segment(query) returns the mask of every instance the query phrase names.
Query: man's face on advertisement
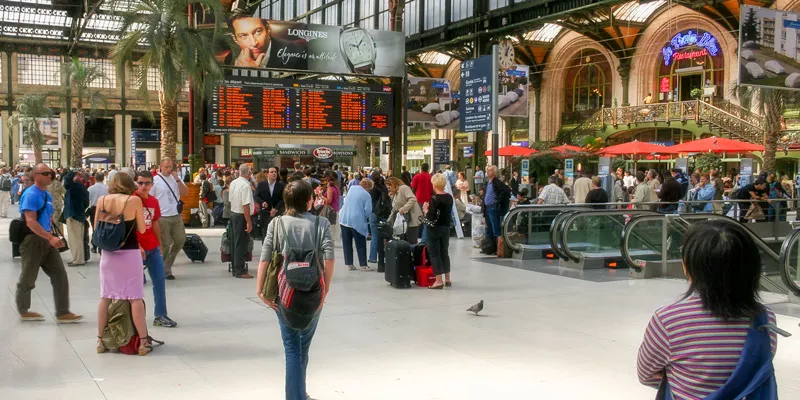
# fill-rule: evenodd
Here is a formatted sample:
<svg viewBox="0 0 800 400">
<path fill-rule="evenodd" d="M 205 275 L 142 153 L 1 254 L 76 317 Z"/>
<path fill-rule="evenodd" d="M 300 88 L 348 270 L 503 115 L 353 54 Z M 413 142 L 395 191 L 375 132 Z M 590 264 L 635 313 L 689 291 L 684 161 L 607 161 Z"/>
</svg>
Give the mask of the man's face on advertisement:
<svg viewBox="0 0 800 400">
<path fill-rule="evenodd" d="M 260 55 L 266 53 L 270 42 L 269 30 L 265 25 L 262 19 L 258 18 L 248 17 L 235 20 L 232 24 L 234 32 L 234 39 L 244 53 L 249 51 L 253 58 L 257 58 Z"/>
</svg>

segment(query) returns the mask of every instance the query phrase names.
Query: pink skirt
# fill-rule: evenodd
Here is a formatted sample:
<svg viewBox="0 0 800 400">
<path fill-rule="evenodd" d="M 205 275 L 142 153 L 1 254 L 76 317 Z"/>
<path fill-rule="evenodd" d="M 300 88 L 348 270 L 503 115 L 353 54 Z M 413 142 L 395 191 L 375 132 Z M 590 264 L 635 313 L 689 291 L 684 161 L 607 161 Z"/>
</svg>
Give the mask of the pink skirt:
<svg viewBox="0 0 800 400">
<path fill-rule="evenodd" d="M 100 258 L 99 270 L 101 289 L 101 297 L 118 300 L 130 300 L 143 298 L 143 261 L 139 249 L 125 249 L 127 250 L 107 251 L 103 251 Z"/>
</svg>

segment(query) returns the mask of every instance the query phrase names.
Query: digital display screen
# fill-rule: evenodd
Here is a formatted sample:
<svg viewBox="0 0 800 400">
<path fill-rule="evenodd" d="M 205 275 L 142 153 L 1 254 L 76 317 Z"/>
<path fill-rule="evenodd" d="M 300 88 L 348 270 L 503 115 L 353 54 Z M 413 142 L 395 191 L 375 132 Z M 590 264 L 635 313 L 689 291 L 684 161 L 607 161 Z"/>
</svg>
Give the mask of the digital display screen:
<svg viewBox="0 0 800 400">
<path fill-rule="evenodd" d="M 393 91 L 390 86 L 384 85 L 347 83 L 331 81 L 282 79 L 247 77 L 228 77 L 215 87 L 209 103 L 209 133 L 315 134 L 389 136 L 393 133 Z"/>
</svg>

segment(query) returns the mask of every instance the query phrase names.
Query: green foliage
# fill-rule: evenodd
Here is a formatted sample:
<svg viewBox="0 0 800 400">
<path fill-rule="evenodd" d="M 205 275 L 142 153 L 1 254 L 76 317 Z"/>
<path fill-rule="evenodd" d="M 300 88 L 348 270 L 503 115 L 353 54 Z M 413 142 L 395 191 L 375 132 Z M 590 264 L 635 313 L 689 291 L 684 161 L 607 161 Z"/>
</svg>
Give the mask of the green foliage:
<svg viewBox="0 0 800 400">
<path fill-rule="evenodd" d="M 94 117 L 101 104 L 104 110 L 106 107 L 106 98 L 99 89 L 93 87 L 99 82 L 106 81 L 109 79 L 99 66 L 88 66 L 83 63 L 77 58 L 73 57 L 70 62 L 62 64 L 62 72 L 67 78 L 68 85 L 65 85 L 65 96 L 68 89 L 69 95 L 77 101 L 76 108 L 80 110 L 84 109 L 85 104 L 89 106 L 89 116 Z"/>
<path fill-rule="evenodd" d="M 621 168 L 624 170 L 626 165 L 626 161 L 622 158 L 616 157 L 617 158 L 612 158 L 611 163 L 611 168 L 612 172 L 618 170 L 616 169 Z"/>
<path fill-rule="evenodd" d="M 691 98 L 695 99 L 699 99 L 702 95 L 702 90 L 699 88 L 695 88 L 691 90 L 690 93 Z"/>
<path fill-rule="evenodd" d="M 758 25 L 756 19 L 756 13 L 754 8 L 750 8 L 746 17 L 742 25 L 742 39 L 744 42 L 751 41 L 756 42 L 759 40 L 759 36 Z"/>
<path fill-rule="evenodd" d="M 35 162 L 38 163 L 42 161 L 41 151 L 43 139 L 41 131 L 39 127 L 38 119 L 45 118 L 53 118 L 53 111 L 47 105 L 47 96 L 40 94 L 27 94 L 18 100 L 17 105 L 17 113 L 9 118 L 8 125 L 11 131 L 18 126 L 22 127 L 23 135 L 23 143 L 30 144 L 34 151 Z"/>
<path fill-rule="evenodd" d="M 539 176 L 539 184 L 545 184 L 547 177 L 551 175 L 554 170 L 563 168 L 563 160 L 551 154 L 534 157 L 530 157 L 530 172 L 531 176 Z"/>
<path fill-rule="evenodd" d="M 714 153 L 702 153 L 694 156 L 694 169 L 700 168 L 704 172 L 708 172 L 712 169 L 721 170 L 723 165 L 722 158 Z"/>
</svg>

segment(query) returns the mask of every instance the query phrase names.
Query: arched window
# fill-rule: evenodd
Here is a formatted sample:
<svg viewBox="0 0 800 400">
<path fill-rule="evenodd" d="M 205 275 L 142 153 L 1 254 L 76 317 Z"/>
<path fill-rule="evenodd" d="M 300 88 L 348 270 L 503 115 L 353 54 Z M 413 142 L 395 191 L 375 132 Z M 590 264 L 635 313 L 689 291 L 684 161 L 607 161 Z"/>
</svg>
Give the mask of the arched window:
<svg viewBox="0 0 800 400">
<path fill-rule="evenodd" d="M 564 104 L 562 116 L 562 123 L 567 124 L 579 123 L 601 108 L 612 106 L 612 71 L 609 63 L 605 56 L 595 49 L 585 49 L 575 54 L 569 62 L 565 76 L 564 87 Z"/>
<path fill-rule="evenodd" d="M 573 101 L 570 110 L 579 112 L 595 110 L 601 108 L 604 103 L 603 99 L 606 95 L 606 78 L 604 72 L 596 64 L 582 65 L 574 77 L 572 86 L 573 90 Z"/>
</svg>

